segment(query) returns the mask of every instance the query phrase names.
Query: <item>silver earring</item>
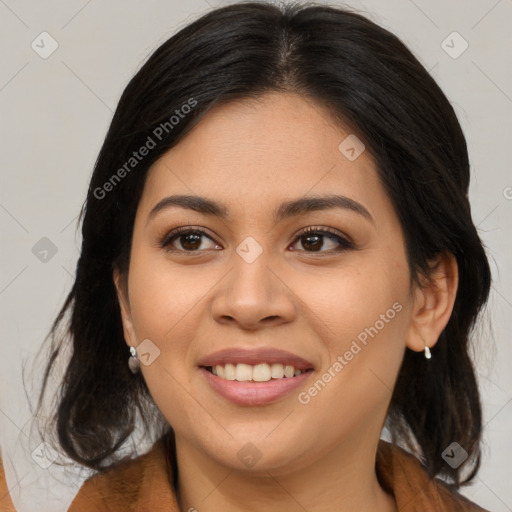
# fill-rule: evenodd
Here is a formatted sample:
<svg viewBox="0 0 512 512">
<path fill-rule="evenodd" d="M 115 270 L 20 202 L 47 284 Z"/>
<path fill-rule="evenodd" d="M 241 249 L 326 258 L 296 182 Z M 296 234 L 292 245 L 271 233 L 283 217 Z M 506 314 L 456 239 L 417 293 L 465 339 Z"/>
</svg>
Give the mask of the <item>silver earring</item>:
<svg viewBox="0 0 512 512">
<path fill-rule="evenodd" d="M 429 347 L 425 345 L 424 352 L 425 358 L 427 359 L 431 359 L 431 353 Z"/>
<path fill-rule="evenodd" d="M 139 362 L 136 349 L 134 347 L 130 347 L 130 357 L 128 361 L 128 365 L 131 372 L 135 374 L 140 371 L 140 362 Z"/>
</svg>

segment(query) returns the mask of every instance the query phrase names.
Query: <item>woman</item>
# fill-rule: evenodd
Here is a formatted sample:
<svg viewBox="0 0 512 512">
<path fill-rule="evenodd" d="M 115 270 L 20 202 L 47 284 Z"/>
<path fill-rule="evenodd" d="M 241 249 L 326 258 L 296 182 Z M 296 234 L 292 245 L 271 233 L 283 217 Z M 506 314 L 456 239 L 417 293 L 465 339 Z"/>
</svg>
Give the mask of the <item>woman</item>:
<svg viewBox="0 0 512 512">
<path fill-rule="evenodd" d="M 396 37 L 358 14 L 332 7 L 247 3 L 216 9 L 183 29 L 157 49 L 124 90 L 95 167 L 83 213 L 83 242 L 74 285 L 53 327 L 53 353 L 46 378 L 65 343 L 72 343 L 73 353 L 66 371 L 55 419 L 59 445 L 69 457 L 98 473 L 85 482 L 69 509 L 73 512 L 88 510 L 312 511 L 484 510 L 455 492 L 475 476 L 479 465 L 481 410 L 474 370 L 468 354 L 468 336 L 489 293 L 491 271 L 471 217 L 468 199 L 469 169 L 466 141 L 450 103 L 424 68 Z M 131 459 L 118 455 L 140 420 L 149 439 L 158 439 L 147 454 Z M 57 333 L 69 312 L 69 340 Z M 391 444 L 380 439 L 384 425 L 391 435 Z"/>
</svg>

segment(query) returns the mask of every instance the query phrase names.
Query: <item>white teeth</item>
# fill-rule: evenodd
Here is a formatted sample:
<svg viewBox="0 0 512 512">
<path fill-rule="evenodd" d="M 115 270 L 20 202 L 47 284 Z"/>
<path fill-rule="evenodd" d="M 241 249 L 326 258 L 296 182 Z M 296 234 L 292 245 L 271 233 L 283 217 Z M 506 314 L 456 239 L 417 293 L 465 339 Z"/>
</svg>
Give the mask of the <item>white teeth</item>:
<svg viewBox="0 0 512 512">
<path fill-rule="evenodd" d="M 219 365 L 218 365 L 214 368 L 216 369 L 216 373 L 213 373 L 216 375 L 222 378 L 226 378 L 225 375 L 225 371 L 223 366 Z M 212 369 L 213 371 L 213 368 Z"/>
<path fill-rule="evenodd" d="M 277 363 L 270 364 L 262 363 L 256 365 L 252 365 L 241 363 L 235 365 L 229 363 L 224 365 L 216 365 L 211 368 L 213 374 L 221 378 L 228 380 L 234 380 L 244 382 L 250 381 L 259 382 L 267 382 L 273 379 L 289 378 L 300 375 L 304 371 L 297 369 L 291 365 L 285 365 Z"/>
<path fill-rule="evenodd" d="M 253 375 L 253 371 L 252 366 L 251 366 L 247 364 L 237 364 L 235 370 L 235 379 L 238 381 L 248 381 L 252 380 Z"/>
<path fill-rule="evenodd" d="M 284 376 L 284 367 L 282 364 L 276 363 L 271 365 L 271 374 L 272 378 L 283 378 Z"/>
<path fill-rule="evenodd" d="M 224 374 L 225 374 L 224 378 L 227 380 L 235 380 L 235 366 L 232 364 L 226 364 L 224 367 Z"/>
<path fill-rule="evenodd" d="M 289 378 L 294 376 L 295 368 L 292 366 L 288 365 L 284 367 L 284 371 L 285 377 Z"/>
<path fill-rule="evenodd" d="M 271 373 L 270 366 L 265 363 L 260 364 L 256 365 L 252 368 L 252 380 L 259 382 L 265 382 L 271 380 Z"/>
</svg>

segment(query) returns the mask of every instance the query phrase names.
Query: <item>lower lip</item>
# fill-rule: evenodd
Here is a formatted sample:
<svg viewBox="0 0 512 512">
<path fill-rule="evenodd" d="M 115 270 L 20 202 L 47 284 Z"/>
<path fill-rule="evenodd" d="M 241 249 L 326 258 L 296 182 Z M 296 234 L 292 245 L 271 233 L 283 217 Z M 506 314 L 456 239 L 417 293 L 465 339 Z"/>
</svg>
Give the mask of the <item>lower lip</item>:
<svg viewBox="0 0 512 512">
<path fill-rule="evenodd" d="M 312 371 L 305 372 L 295 377 L 278 379 L 272 379 L 266 382 L 243 382 L 227 380 L 214 375 L 205 368 L 200 368 L 207 381 L 216 392 L 226 399 L 238 405 L 262 405 L 271 403 L 289 394 L 299 387 L 308 379 Z"/>
</svg>

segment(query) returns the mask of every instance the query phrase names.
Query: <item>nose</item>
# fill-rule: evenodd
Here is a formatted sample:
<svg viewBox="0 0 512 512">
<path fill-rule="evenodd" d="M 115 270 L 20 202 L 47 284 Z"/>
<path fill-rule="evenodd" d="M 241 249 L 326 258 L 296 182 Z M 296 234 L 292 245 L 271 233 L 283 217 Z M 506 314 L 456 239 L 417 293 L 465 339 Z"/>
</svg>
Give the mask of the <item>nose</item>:
<svg viewBox="0 0 512 512">
<path fill-rule="evenodd" d="M 220 283 L 212 304 L 212 314 L 216 322 L 227 325 L 236 325 L 243 330 L 255 330 L 270 326 L 275 326 L 293 321 L 297 310 L 295 297 L 291 288 L 291 283 L 287 283 L 284 276 L 272 269 L 270 260 L 264 252 L 254 261 L 250 263 L 246 261 L 235 252 L 233 256 L 233 268 Z"/>
</svg>

